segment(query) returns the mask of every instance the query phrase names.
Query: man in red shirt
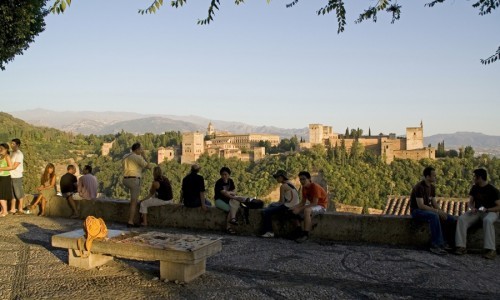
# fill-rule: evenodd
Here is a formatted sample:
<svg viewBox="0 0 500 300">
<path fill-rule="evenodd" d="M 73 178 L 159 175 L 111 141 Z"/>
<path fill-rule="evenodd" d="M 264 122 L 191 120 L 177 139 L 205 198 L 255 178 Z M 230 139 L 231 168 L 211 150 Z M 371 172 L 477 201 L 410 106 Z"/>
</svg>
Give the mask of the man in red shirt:
<svg viewBox="0 0 500 300">
<path fill-rule="evenodd" d="M 312 182 L 310 173 L 306 171 L 301 171 L 299 174 L 299 178 L 302 188 L 302 198 L 300 203 L 291 210 L 296 215 L 301 215 L 304 219 L 304 229 L 301 236 L 294 241 L 301 243 L 306 241 L 309 237 L 309 233 L 312 226 L 312 217 L 326 212 L 328 200 L 326 191 L 319 185 Z"/>
</svg>

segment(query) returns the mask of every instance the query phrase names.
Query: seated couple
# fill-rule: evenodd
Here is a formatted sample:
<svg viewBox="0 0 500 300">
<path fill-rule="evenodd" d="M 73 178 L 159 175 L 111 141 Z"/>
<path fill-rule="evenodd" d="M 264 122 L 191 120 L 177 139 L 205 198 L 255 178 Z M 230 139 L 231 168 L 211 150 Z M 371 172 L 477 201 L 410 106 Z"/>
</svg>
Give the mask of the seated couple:
<svg viewBox="0 0 500 300">
<path fill-rule="evenodd" d="M 62 196 L 66 198 L 72 210 L 71 218 L 78 218 L 79 216 L 78 210 L 76 205 L 75 200 L 88 200 L 95 199 L 97 196 L 98 183 L 96 177 L 92 173 L 92 167 L 89 165 L 85 165 L 82 171 L 83 175 L 79 178 L 74 175 L 76 172 L 76 167 L 73 165 L 67 165 L 67 173 L 61 177 L 60 185 Z"/>
<path fill-rule="evenodd" d="M 299 178 L 302 188 L 302 200 L 299 199 L 297 190 L 293 184 L 289 181 L 287 174 L 284 170 L 278 170 L 273 176 L 280 184 L 280 198 L 279 202 L 271 203 L 263 212 L 264 233 L 261 237 L 274 237 L 272 230 L 272 216 L 281 213 L 291 212 L 294 215 L 304 220 L 304 227 L 300 234 L 294 241 L 301 243 L 306 241 L 309 237 L 309 233 L 312 228 L 312 217 L 326 212 L 327 202 L 327 193 L 321 186 L 311 181 L 311 176 L 309 172 L 303 171 L 299 173 Z M 299 221 L 296 225 L 300 226 Z"/>
</svg>

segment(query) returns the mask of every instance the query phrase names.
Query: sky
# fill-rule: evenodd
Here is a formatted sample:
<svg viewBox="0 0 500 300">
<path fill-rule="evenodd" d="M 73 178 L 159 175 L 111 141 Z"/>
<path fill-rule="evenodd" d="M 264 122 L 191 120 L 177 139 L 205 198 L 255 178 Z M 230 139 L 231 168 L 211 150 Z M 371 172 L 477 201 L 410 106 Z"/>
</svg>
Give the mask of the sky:
<svg viewBox="0 0 500 300">
<path fill-rule="evenodd" d="M 63 15 L 49 15 L 46 19 L 46 28 L 22 56 L 18 56 L 0 72 L 0 111 L 9 112 L 39 108 L 61 111 L 123 111 L 150 114 L 195 115 L 215 120 L 238 121 L 259 126 L 264 125 L 288 128 L 302 128 L 313 122 L 331 126 L 335 132 L 344 133 L 346 128 L 360 128 L 365 131 L 404 134 L 406 127 L 415 127 L 424 124 L 424 136 L 462 131 L 480 132 L 491 135 L 500 135 L 500 62 L 484 66 L 478 61 L 493 54 L 499 46 L 500 11 L 481 17 L 470 1 L 450 0 L 433 8 L 424 7 L 426 0 L 398 1 L 402 8 L 401 20 L 391 25 L 391 15 L 379 14 L 377 23 L 368 20 L 356 25 L 354 21 L 363 10 L 377 2 L 368 0 L 346 1 L 347 23 L 345 31 L 338 35 L 335 14 L 317 16 L 316 11 L 326 4 L 327 0 L 301 0 L 292 9 L 284 6 L 292 0 L 280 1 L 253 0 L 238 6 L 233 1 L 223 0 L 211 25 L 197 25 L 196 20 L 206 18 L 209 0 L 188 1 L 183 8 L 171 8 L 168 1 L 155 15 L 138 15 L 138 9 L 149 7 L 150 0 L 73 0 L 70 8 Z"/>
</svg>

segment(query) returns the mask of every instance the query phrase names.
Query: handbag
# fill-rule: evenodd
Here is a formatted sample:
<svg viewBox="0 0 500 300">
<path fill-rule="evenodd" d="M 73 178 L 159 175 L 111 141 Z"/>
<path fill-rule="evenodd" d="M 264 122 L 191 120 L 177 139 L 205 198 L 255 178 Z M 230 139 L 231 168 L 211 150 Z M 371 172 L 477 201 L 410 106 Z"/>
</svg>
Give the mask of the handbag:
<svg viewBox="0 0 500 300">
<path fill-rule="evenodd" d="M 92 244 L 94 240 L 102 240 L 107 238 L 108 232 L 106 224 L 102 218 L 97 218 L 93 216 L 88 216 L 83 223 L 84 236 L 78 239 L 78 248 L 81 257 L 86 257 L 90 256 Z M 85 238 L 85 243 L 83 243 L 84 238 Z"/>
</svg>

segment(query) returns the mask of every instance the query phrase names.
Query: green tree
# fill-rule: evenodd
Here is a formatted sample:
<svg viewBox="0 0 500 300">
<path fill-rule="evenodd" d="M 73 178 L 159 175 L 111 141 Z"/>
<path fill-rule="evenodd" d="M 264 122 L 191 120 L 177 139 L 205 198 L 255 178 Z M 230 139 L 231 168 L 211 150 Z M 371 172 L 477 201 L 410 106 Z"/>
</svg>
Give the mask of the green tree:
<svg viewBox="0 0 500 300">
<path fill-rule="evenodd" d="M 474 151 L 473 147 L 469 145 L 464 148 L 464 158 L 473 158 L 474 156 L 475 151 Z"/>
<path fill-rule="evenodd" d="M 0 5 L 0 69 L 5 71 L 5 65 L 14 59 L 15 55 L 21 55 L 24 51 L 28 49 L 30 44 L 34 42 L 35 37 L 45 29 L 45 23 L 44 19 L 49 11 L 44 8 L 47 0 L 25 0 L 21 1 L 15 0 L 1 0 Z"/>
</svg>

